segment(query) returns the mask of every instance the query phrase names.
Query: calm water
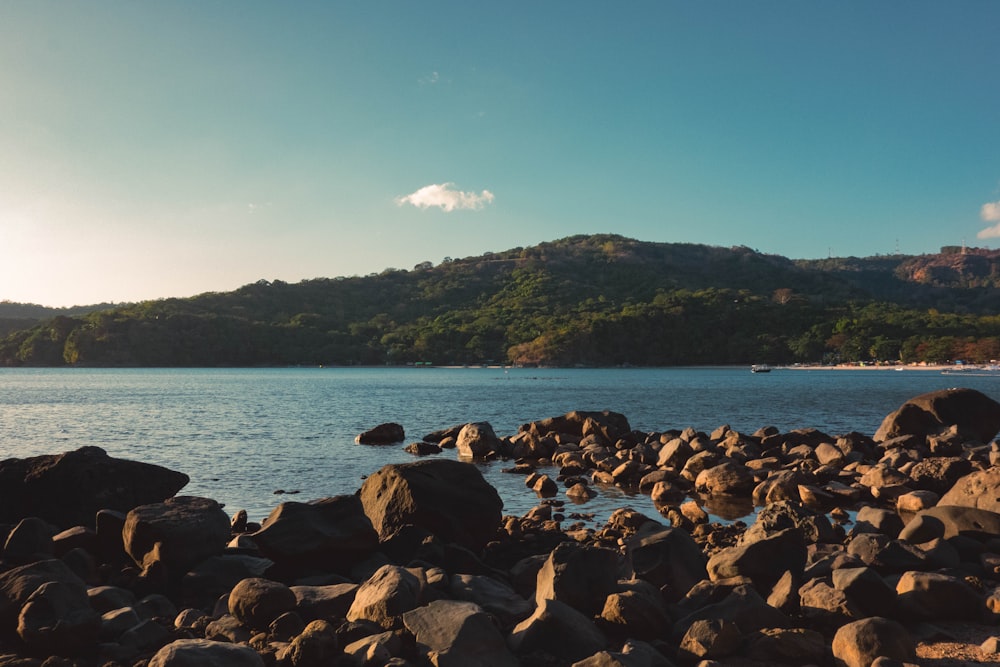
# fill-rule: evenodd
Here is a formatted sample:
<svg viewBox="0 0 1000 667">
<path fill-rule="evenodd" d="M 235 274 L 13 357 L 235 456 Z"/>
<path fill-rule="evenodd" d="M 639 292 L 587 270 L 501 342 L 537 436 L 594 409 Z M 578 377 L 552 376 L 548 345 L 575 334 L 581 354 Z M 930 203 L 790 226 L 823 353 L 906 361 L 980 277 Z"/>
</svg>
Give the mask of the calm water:
<svg viewBox="0 0 1000 667">
<path fill-rule="evenodd" d="M 56 453 L 97 444 L 115 456 L 159 464 L 189 474 L 191 481 L 181 494 L 210 496 L 225 504 L 230 514 L 243 507 L 257 521 L 283 500 L 305 500 L 356 492 L 365 476 L 385 464 L 415 460 L 400 447 L 370 447 L 353 444 L 357 433 L 388 420 L 404 425 L 409 443 L 432 431 L 472 421 L 489 421 L 500 436 L 514 434 L 520 424 L 577 410 L 614 410 L 626 415 L 634 429 L 656 431 L 692 426 L 708 432 L 724 423 L 746 433 L 771 424 L 784 431 L 811 426 L 834 435 L 854 430 L 873 435 L 884 416 L 915 394 L 953 386 L 972 387 L 1000 400 L 1000 377 L 948 376 L 930 371 L 869 371 L 777 370 L 769 374 L 752 374 L 745 368 L 633 369 L 339 369 L 113 369 L 0 369 L 0 458 Z M 511 463 L 497 462 L 479 466 L 504 499 L 505 513 L 521 514 L 538 502 L 519 476 L 500 473 Z M 600 497 L 575 509 L 606 517 L 614 508 L 629 505 L 656 518 L 657 512 L 647 497 L 627 497 L 613 489 L 603 489 Z M 298 495 L 274 495 L 280 488 Z"/>
</svg>

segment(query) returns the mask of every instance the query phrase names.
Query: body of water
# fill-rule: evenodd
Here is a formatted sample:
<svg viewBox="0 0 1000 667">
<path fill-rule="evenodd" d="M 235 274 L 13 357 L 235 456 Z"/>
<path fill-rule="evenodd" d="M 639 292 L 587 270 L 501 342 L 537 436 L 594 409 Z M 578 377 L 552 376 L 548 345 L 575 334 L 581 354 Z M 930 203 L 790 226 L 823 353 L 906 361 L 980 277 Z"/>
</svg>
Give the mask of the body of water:
<svg viewBox="0 0 1000 667">
<path fill-rule="evenodd" d="M 0 459 L 58 453 L 89 445 L 102 446 L 110 455 L 162 465 L 188 474 L 192 481 L 180 493 L 210 497 L 224 503 L 229 514 L 245 508 L 253 521 L 263 519 L 279 502 L 355 493 L 366 475 L 386 464 L 416 460 L 399 446 L 372 447 L 354 444 L 356 434 L 389 420 L 404 425 L 409 443 L 430 432 L 473 421 L 490 421 L 498 435 L 512 435 L 520 424 L 577 410 L 612 410 L 625 414 L 633 428 L 646 432 L 691 427 L 708 432 L 723 424 L 748 433 L 770 424 L 784 431 L 812 426 L 832 435 L 854 431 L 872 435 L 885 415 L 916 394 L 954 386 L 970 387 L 1000 399 L 1000 377 L 956 376 L 918 370 L 776 370 L 766 375 L 739 368 L 611 369 L 390 368 L 200 369 L 0 369 Z M 500 472 L 512 463 L 501 461 L 477 464 L 504 499 L 506 514 L 522 514 L 539 501 L 518 476 Z M 572 510 L 596 513 L 601 521 L 616 507 L 629 506 L 656 518 L 656 511 L 648 497 L 627 496 L 614 489 L 603 489 L 597 498 Z M 278 489 L 297 495 L 275 495 Z M 454 449 L 439 456 L 455 457 Z"/>
</svg>

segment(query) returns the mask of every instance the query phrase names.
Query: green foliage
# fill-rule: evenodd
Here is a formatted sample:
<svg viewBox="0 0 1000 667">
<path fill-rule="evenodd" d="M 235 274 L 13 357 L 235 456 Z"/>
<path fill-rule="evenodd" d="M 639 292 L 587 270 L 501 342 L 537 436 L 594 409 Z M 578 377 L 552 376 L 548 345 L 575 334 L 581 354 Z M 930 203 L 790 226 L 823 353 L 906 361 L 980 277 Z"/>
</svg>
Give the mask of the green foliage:
<svg viewBox="0 0 1000 667">
<path fill-rule="evenodd" d="M 723 248 L 689 244 L 646 243 L 608 234 L 572 237 L 477 257 L 450 259 L 436 266 L 424 261 L 410 271 L 391 269 L 364 277 L 307 280 L 294 285 L 261 280 L 228 293 L 209 293 L 188 299 L 167 299 L 57 316 L 7 334 L 0 342 L 0 365 L 194 366 L 514 363 L 556 365 L 661 365 L 859 361 L 986 361 L 1000 357 L 999 291 L 967 277 L 993 259 L 983 254 L 974 262 L 959 254 L 944 256 L 961 280 L 945 283 L 932 258 L 889 257 L 794 261 L 741 247 Z M 936 282 L 917 280 L 931 274 Z"/>
</svg>

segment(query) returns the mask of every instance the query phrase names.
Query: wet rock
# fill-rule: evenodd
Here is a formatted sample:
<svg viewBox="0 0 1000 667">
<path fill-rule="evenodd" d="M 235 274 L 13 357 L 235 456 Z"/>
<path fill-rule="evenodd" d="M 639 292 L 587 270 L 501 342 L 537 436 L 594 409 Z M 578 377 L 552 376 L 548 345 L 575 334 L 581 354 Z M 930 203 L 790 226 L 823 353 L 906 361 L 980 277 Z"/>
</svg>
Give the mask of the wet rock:
<svg viewBox="0 0 1000 667">
<path fill-rule="evenodd" d="M 159 466 L 110 457 L 103 449 L 91 446 L 57 455 L 47 455 L 21 459 L 0 460 L 0 523 L 15 523 L 26 517 L 38 517 L 62 529 L 78 525 L 93 525 L 95 515 L 99 510 L 108 509 L 126 512 L 138 506 L 160 502 L 172 496 L 189 482 L 188 475 Z"/>
<path fill-rule="evenodd" d="M 405 440 L 405 434 L 404 429 L 401 424 L 389 422 L 381 424 L 356 436 L 355 443 L 370 445 L 385 445 L 398 443 Z"/>
<path fill-rule="evenodd" d="M 443 540 L 457 543 L 473 551 L 478 551 L 495 536 L 501 522 L 502 502 L 496 490 L 483 479 L 482 475 L 475 466 L 456 461 L 434 459 L 396 465 L 387 465 L 366 479 L 359 493 L 364 510 L 378 534 L 384 539 L 403 525 L 412 524 L 425 528 Z"/>
</svg>

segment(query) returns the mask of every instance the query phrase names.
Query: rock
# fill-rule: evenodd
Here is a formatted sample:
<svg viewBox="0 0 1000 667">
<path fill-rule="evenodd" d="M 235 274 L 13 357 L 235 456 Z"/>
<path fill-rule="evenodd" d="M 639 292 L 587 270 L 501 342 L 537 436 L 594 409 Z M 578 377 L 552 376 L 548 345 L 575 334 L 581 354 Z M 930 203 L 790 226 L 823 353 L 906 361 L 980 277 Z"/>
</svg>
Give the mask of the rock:
<svg viewBox="0 0 1000 667">
<path fill-rule="evenodd" d="M 745 584 L 739 584 L 731 587 L 721 586 L 709 596 L 710 603 L 700 605 L 697 609 L 689 613 L 675 623 L 673 634 L 678 642 L 689 627 L 697 620 L 726 620 L 735 622 L 743 635 L 765 628 L 781 628 L 790 626 L 790 620 L 778 610 L 768 605 L 752 586 Z M 721 594 L 721 599 L 715 599 Z"/>
<path fill-rule="evenodd" d="M 707 577 L 706 560 L 702 550 L 686 531 L 676 528 L 665 528 L 648 534 L 638 535 L 628 540 L 626 544 L 626 554 L 637 577 L 649 582 L 659 588 L 665 587 L 668 601 L 676 601 L 683 597 L 693 586 Z"/>
<path fill-rule="evenodd" d="M 621 437 L 631 431 L 627 418 L 620 413 L 608 411 L 597 412 L 591 411 L 573 411 L 562 416 L 550 418 L 530 423 L 520 427 L 520 431 L 533 431 L 541 435 L 550 434 L 568 434 L 583 437 L 589 435 L 597 435 L 605 442 L 611 444 L 617 441 Z"/>
<path fill-rule="evenodd" d="M 833 543 L 839 540 L 827 516 L 793 500 L 782 500 L 771 503 L 759 511 L 753 523 L 740 537 L 740 544 L 749 544 L 774 535 L 782 530 L 796 529 L 807 543 Z"/>
<path fill-rule="evenodd" d="M 141 568 L 149 568 L 155 563 L 161 564 L 170 576 L 180 577 L 195 565 L 208 558 L 222 553 L 230 536 L 230 519 L 217 502 L 211 499 L 188 496 L 181 496 L 167 499 L 161 503 L 144 505 L 134 508 L 128 513 L 123 531 L 123 538 L 126 552 Z"/>
<path fill-rule="evenodd" d="M 388 630 L 397 629 L 402 626 L 402 614 L 418 606 L 421 599 L 422 585 L 420 579 L 407 569 L 392 565 L 383 565 L 371 577 L 360 586 L 346 616 L 348 621 L 369 620 Z"/>
<path fill-rule="evenodd" d="M 484 458 L 500 450 L 501 444 L 492 427 L 488 422 L 467 423 L 459 432 L 456 445 L 459 457 L 470 459 Z"/>
<path fill-rule="evenodd" d="M 881 573 L 897 573 L 909 570 L 917 570 L 924 569 L 927 564 L 927 555 L 915 546 L 900 540 L 895 540 L 879 533 L 864 533 L 853 536 L 849 543 L 847 551 L 849 555 L 856 556 L 865 564 L 874 568 Z"/>
<path fill-rule="evenodd" d="M 339 654 L 339 643 L 335 628 L 327 620 L 312 620 L 298 635 L 293 638 L 283 655 L 284 663 L 290 663 L 292 667 L 321 667 L 334 663 Z"/>
<path fill-rule="evenodd" d="M 742 638 L 739 627 L 734 622 L 724 619 L 704 619 L 696 621 L 689 626 L 680 643 L 679 656 L 690 660 L 726 658 L 736 652 L 740 645 Z"/>
<path fill-rule="evenodd" d="M 750 578 L 759 592 L 768 592 L 787 570 L 795 574 L 802 574 L 806 561 L 806 548 L 801 533 L 793 528 L 780 531 L 770 536 L 751 543 L 722 549 L 711 556 L 707 565 L 708 576 L 713 581 L 742 576 Z"/>
<path fill-rule="evenodd" d="M 73 589 L 87 600 L 86 585 L 66 564 L 59 560 L 51 559 L 20 566 L 0 573 L 0 628 L 12 629 L 16 625 L 18 615 L 22 607 L 37 589 L 47 583 L 58 582 Z"/>
<path fill-rule="evenodd" d="M 865 506 L 858 511 L 855 521 L 854 532 L 871 532 L 883 534 L 896 539 L 903 527 L 903 521 L 896 512 L 882 508 L 871 506 Z"/>
<path fill-rule="evenodd" d="M 973 471 L 972 463 L 967 459 L 959 457 L 935 457 L 927 458 L 914 464 L 910 469 L 908 474 L 911 481 L 908 485 L 920 490 L 933 492 L 939 495 L 946 493 L 961 478 Z"/>
<path fill-rule="evenodd" d="M 537 652 L 548 654 L 562 661 L 571 662 L 582 660 L 604 649 L 607 643 L 606 639 L 589 618 L 567 605 L 555 600 L 542 600 L 532 615 L 516 626 L 509 636 L 507 642 L 511 650 L 517 655 L 525 655 Z"/>
<path fill-rule="evenodd" d="M 913 513 L 919 512 L 934 507 L 939 503 L 940 496 L 932 491 L 918 490 L 899 496 L 896 501 L 896 508 L 898 512 Z"/>
<path fill-rule="evenodd" d="M 415 442 L 407 445 L 404 449 L 405 452 L 418 456 L 424 456 L 438 454 L 443 451 L 441 447 L 435 443 L 423 442 Z"/>
<path fill-rule="evenodd" d="M 159 466 L 109 457 L 103 449 L 91 446 L 57 455 L 47 455 L 21 459 L 12 458 L 0 461 L 0 523 L 16 523 L 24 517 L 38 517 L 62 529 L 78 525 L 91 526 L 98 510 L 109 509 L 126 512 L 138 506 L 162 501 L 172 496 L 189 482 L 188 475 Z"/>
<path fill-rule="evenodd" d="M 251 555 L 227 553 L 219 556 L 214 556 L 203 561 L 185 575 L 181 581 L 181 596 L 186 603 L 194 606 L 209 607 L 222 595 L 227 595 L 242 579 L 264 576 L 274 564 L 271 560 Z"/>
<path fill-rule="evenodd" d="M 539 474 L 534 480 L 531 487 L 540 497 L 549 498 L 556 496 L 558 493 L 558 486 L 555 481 L 551 479 L 548 475 L 543 474 Z"/>
<path fill-rule="evenodd" d="M 750 495 L 756 484 L 752 473 L 744 465 L 731 461 L 726 461 L 720 464 L 704 470 L 699 473 L 695 481 L 696 490 L 712 495 Z"/>
<path fill-rule="evenodd" d="M 673 663 L 668 660 L 664 655 L 650 644 L 636 640 L 627 640 L 620 652 L 601 651 L 583 660 L 573 663 L 572 667 L 673 667 Z"/>
<path fill-rule="evenodd" d="M 535 598 L 536 605 L 540 605 L 543 600 L 558 600 L 589 616 L 599 614 L 606 598 L 616 587 L 620 566 L 618 553 L 609 549 L 584 546 L 574 543 L 562 543 L 552 551 L 537 575 Z"/>
<path fill-rule="evenodd" d="M 746 640 L 746 647 L 743 654 L 746 658 L 769 664 L 807 665 L 824 664 L 826 654 L 826 645 L 822 634 L 814 630 L 800 629 L 765 628 L 749 636 Z"/>
<path fill-rule="evenodd" d="M 383 445 L 394 444 L 405 440 L 405 433 L 403 428 L 400 424 L 391 422 L 381 424 L 356 436 L 355 442 L 359 444 L 374 445 Z"/>
<path fill-rule="evenodd" d="M 276 563 L 292 567 L 316 567 L 342 572 L 370 556 L 378 546 L 378 536 L 359 499 L 353 495 L 324 498 L 307 503 L 287 502 L 279 504 L 265 520 L 261 529 L 249 536 L 260 549 L 261 553 Z"/>
<path fill-rule="evenodd" d="M 307 585 L 296 585 L 289 587 L 296 599 L 295 608 L 306 621 L 328 618 L 345 618 L 355 598 L 359 585 L 352 583 L 343 583 L 317 586 Z"/>
<path fill-rule="evenodd" d="M 449 591 L 454 598 L 476 603 L 485 611 L 494 615 L 503 627 L 511 627 L 530 615 L 533 605 L 506 584 L 491 577 L 481 575 L 453 574 L 450 580 Z"/>
<path fill-rule="evenodd" d="M 597 495 L 596 491 L 592 490 L 588 484 L 584 483 L 577 483 L 566 489 L 566 497 L 577 503 L 583 503 L 591 499 Z"/>
<path fill-rule="evenodd" d="M 285 584 L 261 578 L 246 578 L 239 582 L 231 591 L 228 598 L 228 611 L 243 624 L 255 630 L 266 630 L 271 622 L 280 615 L 295 609 L 297 601 L 295 594 Z"/>
<path fill-rule="evenodd" d="M 14 564 L 24 564 L 53 558 L 55 551 L 53 537 L 57 532 L 53 525 L 37 517 L 28 517 L 21 520 L 9 534 L 3 548 L 3 559 Z"/>
<path fill-rule="evenodd" d="M 884 616 L 889 617 L 893 615 L 896 607 L 896 593 L 875 570 L 867 567 L 836 568 L 832 572 L 832 583 L 834 588 L 843 592 L 847 599 L 849 608 L 857 609 L 862 616 Z"/>
<path fill-rule="evenodd" d="M 797 470 L 777 470 L 769 473 L 767 478 L 758 484 L 752 491 L 752 500 L 755 505 L 764 506 L 783 500 L 797 501 L 801 499 L 798 489 L 800 485 L 808 485 L 813 481 L 812 476 Z"/>
<path fill-rule="evenodd" d="M 94 645 L 98 639 L 101 628 L 101 618 L 90 606 L 86 593 L 76 585 L 59 581 L 51 581 L 43 584 L 33 591 L 18 614 L 17 634 L 31 650 L 56 655 L 75 655 Z"/>
<path fill-rule="evenodd" d="M 952 488 L 942 495 L 939 504 L 967 507 L 972 507 L 993 512 L 1000 513 L 1000 467 L 992 467 L 985 470 L 971 473 L 959 479 Z"/>
<path fill-rule="evenodd" d="M 987 510 L 939 503 L 938 505 L 917 514 L 900 534 L 900 539 L 916 543 L 922 543 L 938 537 L 946 539 L 961 535 L 984 541 L 994 537 L 1000 537 L 1000 514 Z M 938 535 L 936 527 L 932 537 L 923 524 L 932 522 L 940 522 L 941 531 Z M 922 527 L 921 534 L 927 538 L 917 541 L 916 536 Z"/>
<path fill-rule="evenodd" d="M 978 620 L 984 615 L 985 605 L 977 592 L 963 580 L 949 575 L 933 572 L 908 571 L 901 576 L 896 586 L 900 610 L 912 618 L 920 620 Z"/>
<path fill-rule="evenodd" d="M 496 490 L 486 482 L 476 466 L 456 461 L 433 459 L 404 464 L 388 465 L 366 479 L 359 493 L 365 512 L 380 537 L 384 539 L 405 524 L 414 524 L 425 528 L 444 541 L 455 542 L 477 553 L 495 536 L 501 521 L 502 502 Z"/>
<path fill-rule="evenodd" d="M 664 603 L 658 591 L 653 587 L 652 591 L 637 589 L 614 593 L 607 596 L 600 615 L 609 633 L 640 639 L 654 640 L 667 636 L 671 628 L 671 621 Z"/>
<path fill-rule="evenodd" d="M 467 665 L 476 665 L 484 667 L 517 667 L 520 663 L 508 649 L 503 637 L 489 616 L 476 603 L 461 601 L 439 600 L 403 614 L 403 624 L 416 640 L 418 651 L 439 667 L 463 667 Z"/>
<path fill-rule="evenodd" d="M 822 578 L 808 579 L 799 589 L 800 600 L 799 605 L 802 616 L 813 623 L 813 627 L 836 627 L 847 621 L 859 618 L 863 615 L 858 608 L 852 605 L 844 592 L 833 587 Z"/>
<path fill-rule="evenodd" d="M 264 667 L 265 663 L 258 653 L 248 646 L 201 639 L 179 639 L 161 648 L 149 661 L 149 667 Z"/>
<path fill-rule="evenodd" d="M 958 431 L 965 439 L 988 443 L 1000 432 L 1000 404 L 980 392 L 971 389 L 957 388 L 936 391 L 920 395 L 910 399 L 894 412 L 886 417 L 873 438 L 879 442 L 905 435 L 925 437 L 937 434 L 949 426 L 956 426 Z"/>
<path fill-rule="evenodd" d="M 909 661 L 916 658 L 915 644 L 906 629 L 895 621 L 882 617 L 870 617 L 846 624 L 837 631 L 832 642 L 832 649 L 836 664 L 848 667 L 869 667 L 876 658 L 885 657 L 902 661 Z"/>
</svg>

